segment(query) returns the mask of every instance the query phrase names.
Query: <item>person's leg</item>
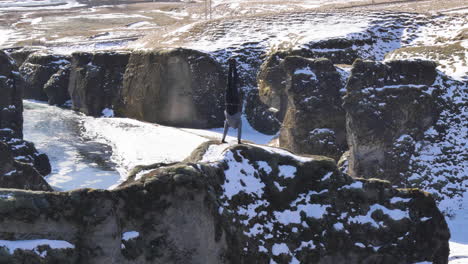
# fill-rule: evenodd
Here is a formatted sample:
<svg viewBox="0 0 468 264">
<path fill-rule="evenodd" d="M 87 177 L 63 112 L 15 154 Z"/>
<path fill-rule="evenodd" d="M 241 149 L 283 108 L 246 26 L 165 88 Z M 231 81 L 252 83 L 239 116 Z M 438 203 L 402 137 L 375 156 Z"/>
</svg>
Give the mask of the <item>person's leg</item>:
<svg viewBox="0 0 468 264">
<path fill-rule="evenodd" d="M 241 144 L 242 126 L 242 122 L 240 119 L 238 127 L 238 132 L 237 130 L 238 134 L 238 144 Z"/>
<path fill-rule="evenodd" d="M 228 131 L 228 124 L 227 119 L 224 123 L 224 130 L 222 140 L 221 142 L 224 143 L 226 143 L 225 139 Z"/>
</svg>

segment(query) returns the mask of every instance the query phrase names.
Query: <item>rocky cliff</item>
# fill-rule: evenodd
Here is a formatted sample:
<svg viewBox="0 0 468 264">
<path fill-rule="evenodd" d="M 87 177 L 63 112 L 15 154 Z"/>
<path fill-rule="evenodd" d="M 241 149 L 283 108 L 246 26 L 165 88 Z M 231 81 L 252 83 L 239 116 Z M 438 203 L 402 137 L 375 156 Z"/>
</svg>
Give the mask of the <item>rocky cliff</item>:
<svg viewBox="0 0 468 264">
<path fill-rule="evenodd" d="M 70 73 L 70 80 L 68 85 L 68 89 L 72 102 L 72 108 L 88 115 L 97 116 L 101 116 L 104 109 L 113 109 L 118 102 L 121 91 L 122 91 L 123 77 L 129 58 L 129 53 L 115 52 L 99 52 L 93 53 L 80 52 L 72 54 L 72 63 Z"/>
<path fill-rule="evenodd" d="M 424 132 L 436 122 L 438 117 L 437 100 L 438 89 L 432 86 L 437 78 L 436 66 L 433 62 L 425 61 L 394 61 L 383 63 L 357 60 L 354 64 L 347 86 L 347 93 L 344 100 L 344 106 L 346 110 L 346 120 L 348 143 L 350 147 L 349 170 L 350 175 L 368 178 L 375 177 L 386 179 L 397 185 L 408 182 L 403 175 L 407 170 L 411 156 L 414 152 L 415 143 L 423 138 Z"/>
<path fill-rule="evenodd" d="M 125 74 L 121 100 L 121 104 L 117 110 L 120 115 L 140 120 L 175 126 L 199 128 L 218 127 L 222 126 L 223 119 L 225 79 L 222 69 L 217 62 L 208 55 L 194 50 L 180 49 L 173 49 L 169 50 L 138 51 L 131 54 Z"/>
<path fill-rule="evenodd" d="M 283 62 L 284 68 L 287 74 L 286 85 L 285 84 L 288 101 L 288 109 L 281 128 L 279 138 L 279 145 L 298 153 L 322 155 L 328 156 L 338 160 L 343 153 L 347 148 L 345 126 L 345 113 L 342 107 L 342 102 L 340 92 L 342 86 L 340 75 L 330 60 L 324 59 L 311 60 L 300 57 L 286 57 Z"/>
<path fill-rule="evenodd" d="M 18 188 L 36 190 L 52 190 L 42 177 L 50 173 L 51 169 L 47 156 L 43 154 L 38 153 L 33 144 L 22 139 L 23 118 L 22 114 L 23 110 L 22 96 L 24 83 L 13 60 L 4 52 L 0 50 L 0 95 L 0 135 L 0 186 L 6 188 Z"/>
<path fill-rule="evenodd" d="M 144 172 L 134 180 L 112 191 L 86 189 L 60 193 L 34 192 L 0 189 L 0 239 L 19 244 L 16 250 L 10 246 L 1 251 L 1 257 L 10 263 L 20 263 L 26 259 L 33 262 L 88 263 L 296 263 L 412 263 L 420 261 L 432 261 L 436 263 L 447 263 L 449 232 L 443 216 L 438 210 L 429 194 L 417 190 L 395 189 L 388 182 L 377 180 L 355 180 L 339 172 L 333 160 L 318 156 L 300 157 L 280 149 L 250 145 L 230 146 L 207 143 L 198 148 L 185 162 Z M 26 240 L 35 241 L 30 249 L 19 246 Z"/>
<path fill-rule="evenodd" d="M 44 89 L 44 87 L 51 77 L 61 69 L 68 67 L 70 58 L 68 56 L 56 55 L 40 52 L 30 54 L 20 68 L 20 72 L 25 81 L 25 86 L 23 98 L 39 100 L 44 101 L 48 101 L 49 97 Z"/>
</svg>

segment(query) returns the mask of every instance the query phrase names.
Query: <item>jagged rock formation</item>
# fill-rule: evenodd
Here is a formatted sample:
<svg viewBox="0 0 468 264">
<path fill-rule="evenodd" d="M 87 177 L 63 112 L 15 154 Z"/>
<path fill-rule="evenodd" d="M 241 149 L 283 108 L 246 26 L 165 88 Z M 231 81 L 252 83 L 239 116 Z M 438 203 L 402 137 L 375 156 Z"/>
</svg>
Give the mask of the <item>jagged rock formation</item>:
<svg viewBox="0 0 468 264">
<path fill-rule="evenodd" d="M 69 82 L 68 89 L 72 102 L 72 108 L 88 115 L 97 116 L 102 116 L 102 111 L 106 108 L 113 109 L 118 102 L 120 93 L 122 89 L 124 73 L 129 59 L 129 53 L 115 52 L 99 52 L 93 53 L 79 52 L 72 54 L 72 63 Z"/>
<path fill-rule="evenodd" d="M 4 52 L 0 50 L 0 95 L 0 135 L 0 186 L 8 188 L 19 188 L 37 190 L 52 190 L 41 176 L 49 174 L 51 170 L 49 161 L 46 155 L 38 153 L 33 144 L 22 139 L 23 118 L 22 113 L 23 109 L 22 98 L 23 87 L 24 83 L 19 74 L 13 60 Z"/>
<path fill-rule="evenodd" d="M 125 74 L 121 100 L 121 104 L 116 110 L 121 115 L 140 120 L 175 126 L 199 128 L 217 127 L 222 126 L 223 118 L 225 80 L 222 69 L 218 63 L 206 54 L 194 50 L 182 49 L 138 51 L 131 54 Z"/>
<path fill-rule="evenodd" d="M 65 66 L 69 64 L 69 57 L 61 55 L 54 55 L 40 52 L 36 52 L 28 56 L 25 62 L 20 66 L 20 72 L 26 83 L 24 91 L 23 98 L 39 100 L 44 101 L 48 101 L 47 93 L 44 91 L 44 87 L 51 77 L 52 75 L 56 73 Z"/>
<path fill-rule="evenodd" d="M 291 150 L 298 153 L 322 155 L 328 156 L 338 160 L 347 147 L 346 143 L 345 120 L 345 113 L 341 106 L 342 102 L 340 92 L 342 84 L 340 79 L 340 75 L 330 60 L 324 59 L 311 60 L 300 57 L 287 57 L 283 62 L 285 70 L 287 74 L 286 87 L 286 91 L 288 98 L 288 110 L 285 117 L 280 132 L 279 141 L 280 146 Z"/>
<path fill-rule="evenodd" d="M 63 106 L 66 102 L 70 100 L 70 96 L 68 91 L 68 87 L 70 74 L 70 65 L 64 65 L 57 73 L 53 74 L 44 86 L 44 91 L 48 98 L 48 103 L 51 105 L 56 105 Z"/>
<path fill-rule="evenodd" d="M 0 253 L 2 258 L 14 264 L 24 255 L 39 262 L 41 255 L 49 257 L 49 252 L 61 263 L 270 263 L 410 263 L 430 260 L 436 263 L 447 263 L 449 232 L 443 216 L 438 210 L 429 194 L 417 190 L 393 189 L 390 183 L 378 180 L 355 180 L 339 172 L 333 160 L 320 156 L 298 157 L 284 150 L 250 145 L 237 145 L 229 147 L 208 142 L 202 145 L 184 162 L 150 170 L 112 191 L 86 189 L 60 193 L 34 192 L 0 189 L 0 239 L 12 241 L 22 240 L 27 232 L 29 239 L 48 239 L 42 244 L 48 244 L 52 240 L 63 240 L 69 247 L 59 249 L 46 246 Z"/>
<path fill-rule="evenodd" d="M 344 105 L 346 112 L 347 139 L 350 147 L 349 168 L 349 175 L 366 178 L 375 177 L 389 180 L 393 183 L 399 185 L 404 184 L 407 180 L 400 175 L 407 171 L 410 158 L 414 151 L 415 142 L 422 139 L 425 131 L 437 121 L 438 111 L 436 104 L 437 89 L 433 85 L 437 75 L 434 62 L 425 61 L 392 61 L 384 64 L 375 62 L 357 60 L 354 64 L 347 86 L 347 94 L 344 100 Z"/>
</svg>

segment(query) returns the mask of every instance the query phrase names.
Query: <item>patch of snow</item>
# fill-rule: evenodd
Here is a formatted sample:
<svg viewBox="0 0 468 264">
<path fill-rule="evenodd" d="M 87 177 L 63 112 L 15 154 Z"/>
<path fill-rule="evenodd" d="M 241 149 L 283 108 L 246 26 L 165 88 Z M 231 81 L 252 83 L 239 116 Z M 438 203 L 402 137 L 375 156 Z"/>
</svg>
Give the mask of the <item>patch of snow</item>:
<svg viewBox="0 0 468 264">
<path fill-rule="evenodd" d="M 272 247 L 272 254 L 276 256 L 277 256 L 281 254 L 286 253 L 286 254 L 290 252 L 288 247 L 285 243 L 282 243 L 278 244 L 274 244 Z"/>
<path fill-rule="evenodd" d="M 137 238 L 140 235 L 139 232 L 135 231 L 129 231 L 122 234 L 122 240 L 126 241 Z"/>
<path fill-rule="evenodd" d="M 6 247 L 9 251 L 10 254 L 13 254 L 16 249 L 29 250 L 36 250 L 37 247 L 43 245 L 47 245 L 51 247 L 49 248 L 56 249 L 65 249 L 70 248 L 74 250 L 75 246 L 66 241 L 62 240 L 37 239 L 35 240 L 0 240 L 0 247 Z"/>
<path fill-rule="evenodd" d="M 257 163 L 259 167 L 259 170 L 263 170 L 265 173 L 270 174 L 272 171 L 272 169 L 267 162 L 263 161 L 258 161 Z"/>
<path fill-rule="evenodd" d="M 222 187 L 224 191 L 224 195 L 229 199 L 241 192 L 249 194 L 256 194 L 257 197 L 261 197 L 263 193 L 263 189 L 265 185 L 256 173 L 256 169 L 238 152 L 236 154 L 242 157 L 242 162 L 235 162 L 234 156 L 233 152 L 230 151 L 226 153 L 225 160 L 228 161 L 229 167 L 225 172 L 226 180 Z"/>
<path fill-rule="evenodd" d="M 309 162 L 313 160 L 313 158 L 309 157 L 299 156 L 292 153 L 286 150 L 280 148 L 276 148 L 263 145 L 259 145 L 251 144 L 251 145 L 262 148 L 263 149 L 271 153 L 274 153 L 279 154 L 284 156 L 288 156 L 300 162 Z"/>
<path fill-rule="evenodd" d="M 102 117 L 114 117 L 114 113 L 113 109 L 106 108 L 102 110 Z"/>
<path fill-rule="evenodd" d="M 303 74 L 305 75 L 309 75 L 311 80 L 317 80 L 317 76 L 316 75 L 310 68 L 311 67 L 304 67 L 306 68 L 296 69 L 294 72 L 295 75 Z"/>
<path fill-rule="evenodd" d="M 406 203 L 412 200 L 411 198 L 405 198 L 397 197 L 393 197 L 390 201 L 390 203 L 394 204 L 400 202 Z"/>
<path fill-rule="evenodd" d="M 135 180 L 134 178 L 135 182 L 137 180 L 139 180 L 145 175 L 154 170 L 152 169 L 148 170 L 143 170 L 139 172 L 135 175 Z"/>
<path fill-rule="evenodd" d="M 280 177 L 287 178 L 294 178 L 297 171 L 297 168 L 293 166 L 289 165 L 279 165 L 278 168 L 279 168 L 279 172 L 278 176 Z"/>
<path fill-rule="evenodd" d="M 0 194 L 0 199 L 10 199 L 14 197 L 13 194 L 9 193 L 7 194 Z"/>
<path fill-rule="evenodd" d="M 0 46 L 1 48 L 3 44 L 9 40 L 10 35 L 13 31 L 9 29 L 1 29 L 0 27 Z"/>
<path fill-rule="evenodd" d="M 343 187 L 340 188 L 344 189 L 362 189 L 363 187 L 363 183 L 359 181 L 356 181 L 352 183 L 353 184 L 343 186 Z"/>
</svg>

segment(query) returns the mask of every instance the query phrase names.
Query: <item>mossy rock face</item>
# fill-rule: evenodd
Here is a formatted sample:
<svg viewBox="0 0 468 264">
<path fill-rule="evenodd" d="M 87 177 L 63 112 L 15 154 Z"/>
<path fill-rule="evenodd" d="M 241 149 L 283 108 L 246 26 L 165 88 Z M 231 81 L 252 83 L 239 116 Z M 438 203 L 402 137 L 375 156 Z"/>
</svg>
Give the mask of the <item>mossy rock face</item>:
<svg viewBox="0 0 468 264">
<path fill-rule="evenodd" d="M 25 87 L 24 91 L 23 98 L 39 100 L 44 101 L 49 101 L 46 92 L 44 91 L 44 87 L 51 77 L 53 75 L 59 71 L 63 67 L 70 64 L 70 57 L 62 55 L 54 55 L 40 52 L 36 52 L 28 56 L 25 62 L 21 65 L 20 70 L 20 75 L 24 78 L 25 82 Z"/>
<path fill-rule="evenodd" d="M 394 189 L 390 182 L 376 179 L 353 179 L 338 170 L 333 159 L 322 156 L 298 156 L 283 149 L 247 144 L 233 146 L 208 142 L 199 147 L 185 162 L 151 168 L 146 174 L 111 191 L 86 189 L 67 192 L 34 192 L 0 189 L 0 240 L 24 240 L 39 239 L 62 240 L 74 245 L 73 249 L 55 249 L 47 252 L 48 260 L 39 259 L 46 246 L 37 249 L 16 251 L 12 254 L 5 248 L 0 248 L 0 260 L 7 259 L 11 264 L 22 263 L 25 258 L 46 263 L 61 260 L 65 263 L 269 263 L 288 263 L 294 260 L 300 263 L 410 263 L 423 261 L 447 264 L 449 231 L 443 216 L 437 208 L 431 196 L 418 190 Z"/>
<path fill-rule="evenodd" d="M 82 52 L 72 53 L 72 61 L 68 87 L 68 91 L 72 101 L 72 109 L 94 116 L 101 116 L 102 112 L 105 108 L 114 109 L 120 100 L 119 96 L 122 90 L 124 73 L 129 59 L 129 53 L 119 52 L 100 52 L 92 53 Z M 48 90 L 52 90 L 53 86 Z"/>
<path fill-rule="evenodd" d="M 341 106 L 342 102 L 340 93 L 341 85 L 340 75 L 329 59 L 320 59 L 312 60 L 301 57 L 286 57 L 283 62 L 285 70 L 287 74 L 286 91 L 288 98 L 288 109 L 280 131 L 279 142 L 280 146 L 299 153 L 330 156 L 338 160 L 347 147 L 346 141 L 345 120 L 345 112 Z"/>
<path fill-rule="evenodd" d="M 367 178 L 372 177 L 377 177 L 390 180 L 393 184 L 402 185 L 407 180 L 401 178 L 402 173 L 407 171 L 409 162 L 417 140 L 422 139 L 424 132 L 437 121 L 439 111 L 436 102 L 437 88 L 432 87 L 437 75 L 434 62 L 427 61 L 391 61 L 384 64 L 375 62 L 358 60 L 354 64 L 347 86 L 347 93 L 344 100 L 344 107 L 346 111 L 346 125 L 348 142 L 350 146 L 349 171 L 350 175 Z"/>
<path fill-rule="evenodd" d="M 117 111 L 120 115 L 146 121 L 175 126 L 199 128 L 221 127 L 223 122 L 225 78 L 222 68 L 216 61 L 207 54 L 192 50 L 179 48 L 178 49 L 143 51 L 138 51 L 131 54 L 125 73 L 122 92 Z"/>
<path fill-rule="evenodd" d="M 278 119 L 282 122 L 286 113 L 288 102 L 286 91 L 286 73 L 284 69 L 281 64 L 282 60 L 287 56 L 287 52 L 275 52 L 269 56 L 261 66 L 257 77 L 259 93 L 260 100 L 265 104 L 270 107 L 275 108 L 278 112 Z"/>
</svg>

